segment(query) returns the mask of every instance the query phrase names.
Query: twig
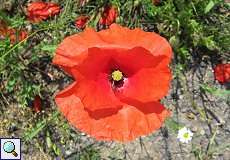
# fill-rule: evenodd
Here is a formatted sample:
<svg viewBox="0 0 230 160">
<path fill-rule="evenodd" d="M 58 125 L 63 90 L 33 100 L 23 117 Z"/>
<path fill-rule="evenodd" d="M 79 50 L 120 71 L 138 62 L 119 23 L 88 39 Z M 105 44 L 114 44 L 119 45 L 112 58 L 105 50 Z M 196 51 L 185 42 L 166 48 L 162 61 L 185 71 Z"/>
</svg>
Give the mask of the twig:
<svg viewBox="0 0 230 160">
<path fill-rule="evenodd" d="M 142 138 L 140 136 L 139 140 L 141 148 L 141 150 L 145 149 L 144 150 L 148 158 L 150 159 L 151 157 L 149 154 L 145 145 L 143 142 Z"/>
<path fill-rule="evenodd" d="M 166 127 L 162 128 L 161 127 L 161 131 L 163 138 L 165 146 L 165 151 L 166 159 L 168 160 L 172 160 L 171 152 L 170 151 L 168 141 L 168 131 Z"/>
</svg>

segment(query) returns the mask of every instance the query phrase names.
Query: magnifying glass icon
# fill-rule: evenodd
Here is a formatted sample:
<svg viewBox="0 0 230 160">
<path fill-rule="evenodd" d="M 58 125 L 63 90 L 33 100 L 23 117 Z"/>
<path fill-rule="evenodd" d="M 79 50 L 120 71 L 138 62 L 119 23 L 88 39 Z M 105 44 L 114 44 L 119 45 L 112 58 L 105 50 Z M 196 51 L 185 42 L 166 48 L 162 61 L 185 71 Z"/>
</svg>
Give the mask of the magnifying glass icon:
<svg viewBox="0 0 230 160">
<path fill-rule="evenodd" d="M 8 141 L 3 144 L 3 148 L 5 152 L 10 153 L 16 157 L 18 156 L 18 155 L 15 150 L 15 146 L 13 142 L 9 141 Z"/>
</svg>

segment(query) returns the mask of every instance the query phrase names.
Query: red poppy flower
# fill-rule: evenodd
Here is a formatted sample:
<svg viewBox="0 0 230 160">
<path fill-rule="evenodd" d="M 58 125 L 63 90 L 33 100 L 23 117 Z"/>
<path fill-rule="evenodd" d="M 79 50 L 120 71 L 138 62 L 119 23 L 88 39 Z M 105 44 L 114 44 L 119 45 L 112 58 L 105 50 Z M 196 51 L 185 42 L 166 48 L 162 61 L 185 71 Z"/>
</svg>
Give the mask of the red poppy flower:
<svg viewBox="0 0 230 160">
<path fill-rule="evenodd" d="M 59 13 L 60 11 L 60 6 L 59 8 L 58 4 L 50 2 L 34 2 L 30 3 L 27 9 L 27 13 L 28 19 L 32 22 L 39 22 L 55 15 Z"/>
<path fill-rule="evenodd" d="M 6 33 L 6 36 L 9 36 L 11 43 L 13 43 L 24 40 L 27 36 L 27 32 L 22 30 L 21 31 L 17 31 L 14 29 L 8 29 Z"/>
<path fill-rule="evenodd" d="M 59 46 L 54 57 L 53 62 L 61 67 L 76 79 L 74 83 L 56 95 L 55 100 L 59 108 L 72 125 L 84 132 L 85 132 L 99 140 L 108 140 L 127 141 L 132 140 L 139 136 L 148 134 L 160 128 L 164 120 L 171 113 L 158 101 L 167 94 L 171 77 L 171 74 L 168 65 L 171 59 L 172 51 L 168 42 L 162 37 L 155 33 L 145 32 L 139 29 L 130 30 L 130 29 L 114 24 L 109 29 L 96 32 L 92 29 L 87 28 L 84 32 L 66 38 Z"/>
<path fill-rule="evenodd" d="M 104 8 L 104 11 L 99 21 L 99 24 L 106 25 L 111 25 L 114 21 L 115 23 L 116 18 L 118 15 L 117 9 L 113 6 L 108 6 Z"/>
<path fill-rule="evenodd" d="M 0 22 L 1 25 L 0 30 L 0 35 L 3 39 L 7 37 L 9 37 L 11 42 L 12 43 L 16 43 L 16 42 L 24 40 L 27 36 L 27 32 L 23 30 L 16 31 L 15 29 L 11 28 L 8 27 L 5 22 L 1 21 Z"/>
<path fill-rule="evenodd" d="M 36 113 L 40 112 L 41 110 L 41 105 L 42 107 L 41 100 L 40 96 L 36 95 L 38 96 L 35 96 L 33 103 L 33 108 Z"/>
<path fill-rule="evenodd" d="M 81 16 L 77 18 L 75 22 L 75 26 L 80 29 L 81 29 L 85 28 L 86 24 L 89 19 L 89 17 L 87 16 Z"/>
<path fill-rule="evenodd" d="M 219 81 L 221 83 L 225 83 L 230 82 L 230 64 L 217 64 L 219 65 L 215 66 L 214 71 L 215 79 Z"/>
</svg>

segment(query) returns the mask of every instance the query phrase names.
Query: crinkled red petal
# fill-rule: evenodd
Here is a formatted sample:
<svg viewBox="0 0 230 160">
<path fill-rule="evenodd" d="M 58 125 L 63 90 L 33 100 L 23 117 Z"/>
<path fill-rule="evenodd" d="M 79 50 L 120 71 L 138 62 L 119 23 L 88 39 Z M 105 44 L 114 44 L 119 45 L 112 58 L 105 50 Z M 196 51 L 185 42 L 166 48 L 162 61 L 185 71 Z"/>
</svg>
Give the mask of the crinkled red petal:
<svg viewBox="0 0 230 160">
<path fill-rule="evenodd" d="M 167 93 L 168 92 L 171 78 L 171 74 L 170 70 L 166 65 L 165 67 L 158 68 L 160 67 L 152 68 L 145 68 L 140 70 L 132 76 L 127 79 L 124 83 L 123 87 L 122 87 L 117 91 L 114 93 L 119 97 L 120 101 L 125 99 L 130 98 L 143 102 L 155 101 L 159 100 L 164 97 Z"/>
<path fill-rule="evenodd" d="M 132 140 L 140 136 L 149 134 L 153 132 L 161 127 L 163 122 L 171 113 L 166 109 L 159 102 L 155 102 L 143 103 L 135 101 L 129 104 L 123 104 L 122 108 L 118 109 L 106 109 L 99 111 L 91 112 L 85 109 L 85 107 L 82 103 L 82 100 L 76 95 L 75 91 L 76 83 L 74 83 L 63 91 L 58 94 L 55 99 L 58 106 L 61 111 L 70 123 L 77 128 L 86 133 L 99 140 L 114 140 L 124 142 Z"/>
<path fill-rule="evenodd" d="M 89 17 L 87 16 L 81 16 L 77 18 L 75 22 L 75 26 L 78 28 L 82 29 L 85 28 L 86 24 L 89 19 Z"/>
<path fill-rule="evenodd" d="M 74 88 L 73 89 L 75 94 L 79 99 L 80 97 L 81 102 L 88 111 L 95 111 L 103 109 L 111 109 L 115 108 L 117 109 L 121 107 L 122 103 L 115 95 L 108 80 L 107 74 L 103 74 L 103 73 L 98 74 L 97 78 L 93 79 L 89 79 L 85 77 L 75 69 L 71 69 L 72 73 L 77 77 L 77 82 Z"/>
<path fill-rule="evenodd" d="M 104 11 L 101 18 L 100 17 L 99 23 L 103 25 L 110 25 L 114 22 L 115 22 L 117 15 L 118 17 L 118 12 L 116 8 L 112 6 L 107 6 Z"/>
<path fill-rule="evenodd" d="M 60 12 L 60 8 L 56 3 L 48 2 L 50 3 L 46 2 L 34 2 L 30 4 L 29 5 L 27 9 L 27 13 L 28 19 L 32 22 L 39 22 L 57 14 Z"/>
<path fill-rule="evenodd" d="M 54 56 L 53 63 L 65 67 L 72 67 L 81 64 L 83 60 L 88 57 L 88 52 L 89 48 L 97 47 L 98 48 L 118 48 L 131 49 L 137 47 L 141 47 L 149 51 L 152 55 L 157 56 L 165 56 L 164 60 L 164 64 L 168 64 L 172 57 L 172 50 L 168 42 L 162 37 L 155 33 L 145 32 L 140 29 L 131 30 L 125 27 L 122 27 L 116 24 L 111 24 L 110 29 L 99 31 L 101 32 L 95 32 L 93 29 L 87 28 L 82 32 L 80 34 L 76 34 L 65 38 L 63 42 L 59 45 Z"/>
</svg>

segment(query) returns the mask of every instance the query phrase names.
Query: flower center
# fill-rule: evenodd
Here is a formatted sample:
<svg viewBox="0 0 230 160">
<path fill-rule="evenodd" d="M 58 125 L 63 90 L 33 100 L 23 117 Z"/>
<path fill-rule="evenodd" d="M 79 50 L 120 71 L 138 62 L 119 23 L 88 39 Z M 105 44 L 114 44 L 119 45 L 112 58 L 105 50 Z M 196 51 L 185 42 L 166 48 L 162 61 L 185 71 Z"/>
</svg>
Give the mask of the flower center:
<svg viewBox="0 0 230 160">
<path fill-rule="evenodd" d="M 112 80 L 115 81 L 119 81 L 123 79 L 123 75 L 121 71 L 117 70 L 116 70 L 112 72 L 111 77 L 112 75 Z"/>
<path fill-rule="evenodd" d="M 189 138 L 189 133 L 184 133 L 183 137 L 186 139 Z"/>
</svg>

